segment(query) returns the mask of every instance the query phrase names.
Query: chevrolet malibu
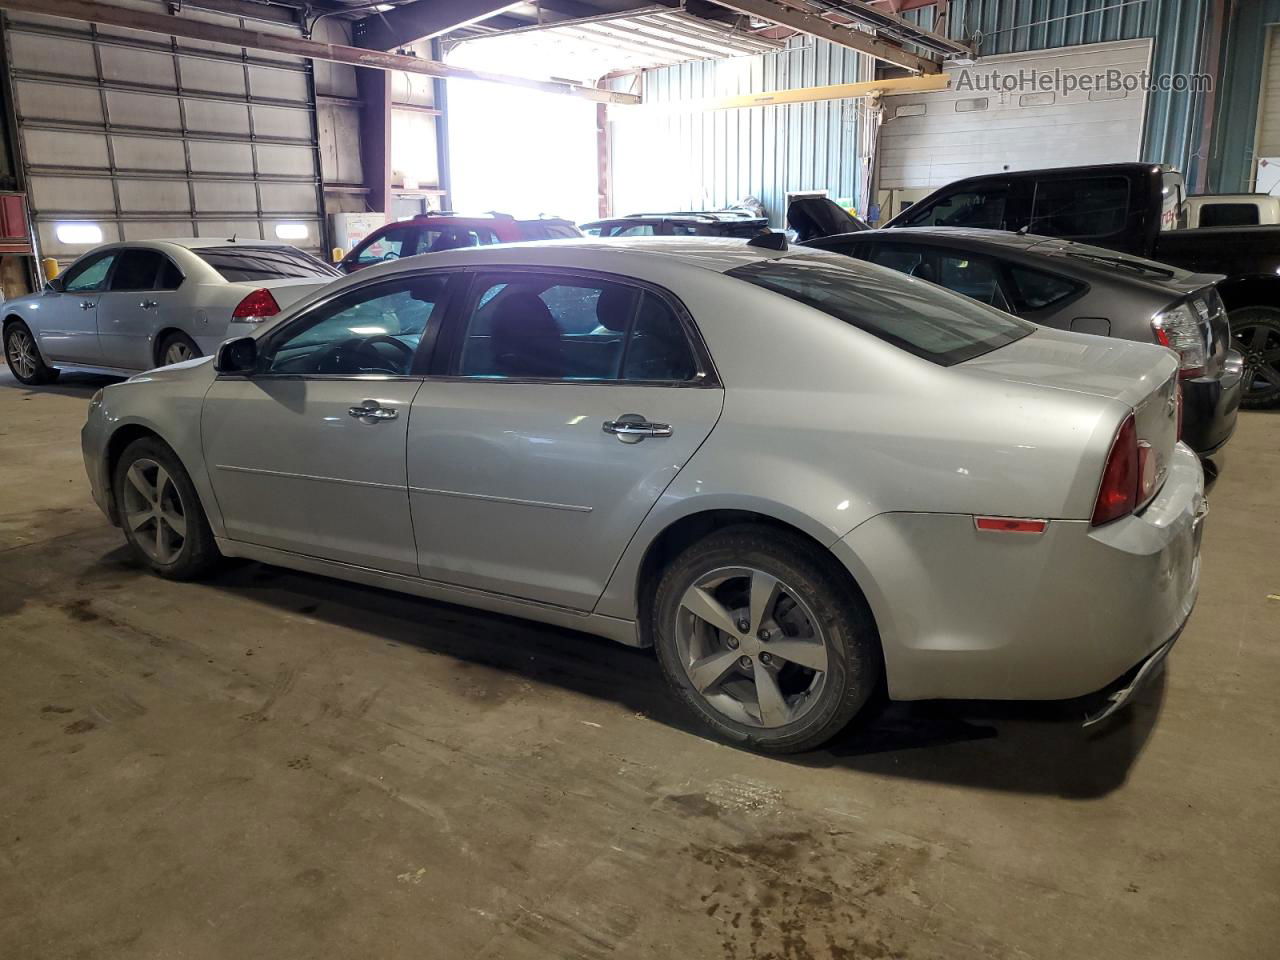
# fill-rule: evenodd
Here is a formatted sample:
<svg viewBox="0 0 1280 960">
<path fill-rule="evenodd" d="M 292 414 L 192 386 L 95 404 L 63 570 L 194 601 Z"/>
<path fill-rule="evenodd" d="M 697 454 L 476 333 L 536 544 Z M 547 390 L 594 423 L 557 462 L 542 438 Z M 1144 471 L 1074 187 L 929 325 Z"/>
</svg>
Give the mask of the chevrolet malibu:
<svg viewBox="0 0 1280 960">
<path fill-rule="evenodd" d="M 164 577 L 195 578 L 222 556 L 241 557 L 559 625 L 654 649 L 665 678 L 710 733 L 773 753 L 815 748 L 845 727 L 881 684 L 890 698 L 1064 699 L 1102 691 L 1089 722 L 1115 711 L 1160 664 L 1185 623 L 1196 596 L 1204 495 L 1200 461 L 1179 439 L 1178 358 L 1166 348 L 1041 328 L 910 276 L 766 235 L 748 242 L 701 238 L 578 241 L 457 250 L 373 268 L 327 286 L 209 358 L 165 367 L 106 388 L 92 399 L 82 444 L 95 498 L 147 567 Z"/>
</svg>

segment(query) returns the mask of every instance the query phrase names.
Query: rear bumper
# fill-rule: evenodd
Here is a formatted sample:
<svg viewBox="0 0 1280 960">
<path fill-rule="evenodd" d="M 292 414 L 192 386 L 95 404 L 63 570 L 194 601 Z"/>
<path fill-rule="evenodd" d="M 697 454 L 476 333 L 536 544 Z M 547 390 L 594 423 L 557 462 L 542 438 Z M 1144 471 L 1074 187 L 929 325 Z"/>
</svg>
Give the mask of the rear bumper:
<svg viewBox="0 0 1280 960">
<path fill-rule="evenodd" d="M 1221 449 L 1231 437 L 1236 427 L 1238 410 L 1242 393 L 1243 359 L 1239 353 L 1230 351 L 1222 372 L 1216 377 L 1206 377 L 1182 382 L 1183 398 L 1183 441 L 1202 457 L 1209 456 Z"/>
<path fill-rule="evenodd" d="M 864 589 L 880 631 L 890 698 L 905 700 L 939 698 L 1039 700 L 1070 699 L 1103 690 L 1163 647 L 1188 618 L 1198 591 L 1200 542 L 1205 512 L 1203 476 L 1197 455 L 1180 443 L 1171 458 L 1168 478 L 1154 500 L 1141 513 L 1095 528 L 1086 521 L 1051 520 L 1043 534 L 1014 534 L 977 531 L 972 517 L 952 514 L 883 514 L 862 524 L 833 548 Z"/>
<path fill-rule="evenodd" d="M 1114 690 L 1104 691 L 1105 697 L 1104 703 L 1100 708 L 1086 716 L 1082 726 L 1089 727 L 1103 721 L 1128 705 L 1146 684 L 1159 675 L 1163 669 L 1165 660 L 1182 632 L 1183 627 L 1179 627 L 1177 633 L 1113 684 Z"/>
</svg>

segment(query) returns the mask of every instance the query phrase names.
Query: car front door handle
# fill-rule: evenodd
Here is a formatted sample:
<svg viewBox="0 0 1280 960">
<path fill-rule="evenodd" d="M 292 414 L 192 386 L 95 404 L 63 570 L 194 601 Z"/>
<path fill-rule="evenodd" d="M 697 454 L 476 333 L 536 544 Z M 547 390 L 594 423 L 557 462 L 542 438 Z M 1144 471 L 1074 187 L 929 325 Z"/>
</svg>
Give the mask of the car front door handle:
<svg viewBox="0 0 1280 960">
<path fill-rule="evenodd" d="M 90 301 L 81 301 L 79 304 L 80 309 L 85 310 L 91 309 L 95 306 L 94 302 Z"/>
<path fill-rule="evenodd" d="M 603 431 L 617 436 L 619 440 L 633 443 L 648 438 L 671 437 L 673 428 L 668 424 L 652 422 L 637 414 L 626 414 L 616 420 L 605 420 L 602 425 Z"/>
<path fill-rule="evenodd" d="M 360 406 L 353 406 L 349 408 L 348 412 L 351 417 L 358 419 L 362 422 L 372 424 L 384 421 L 393 420 L 399 416 L 396 408 L 382 406 L 377 400 L 365 399 Z"/>
<path fill-rule="evenodd" d="M 158 305 L 157 301 L 153 300 L 142 300 L 138 306 L 142 309 L 155 309 Z"/>
</svg>

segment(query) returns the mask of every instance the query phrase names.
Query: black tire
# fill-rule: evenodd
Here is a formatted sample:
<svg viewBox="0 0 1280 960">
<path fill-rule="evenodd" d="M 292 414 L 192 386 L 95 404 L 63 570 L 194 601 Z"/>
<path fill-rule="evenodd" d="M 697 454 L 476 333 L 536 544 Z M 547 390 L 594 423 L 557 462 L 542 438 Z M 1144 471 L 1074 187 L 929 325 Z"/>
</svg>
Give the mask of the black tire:
<svg viewBox="0 0 1280 960">
<path fill-rule="evenodd" d="M 157 348 L 156 361 L 158 366 L 163 366 L 196 358 L 202 355 L 199 347 L 190 337 L 178 331 L 174 331 L 166 335 L 160 342 Z M 180 354 L 171 358 L 171 351 Z"/>
<path fill-rule="evenodd" d="M 11 372 L 22 383 L 33 386 L 45 385 L 55 382 L 60 375 L 60 371 L 47 365 L 40 353 L 37 341 L 25 323 L 16 320 L 4 325 L 3 334 L 5 358 Z"/>
<path fill-rule="evenodd" d="M 665 569 L 658 582 L 651 628 L 659 664 L 676 694 L 715 736 L 733 744 L 766 753 L 795 753 L 816 748 L 834 737 L 863 709 L 881 683 L 883 673 L 881 647 L 871 612 L 857 589 L 816 554 L 813 544 L 794 534 L 757 525 L 742 525 L 719 530 L 687 548 Z M 827 660 L 820 687 L 791 695 L 790 710 L 804 709 L 794 720 L 772 727 L 734 720 L 696 688 L 687 671 L 680 638 L 697 619 L 680 607 L 687 591 L 704 580 L 734 568 L 761 572 L 785 585 L 792 611 L 806 606 L 820 623 Z M 749 630 L 736 637 L 703 627 L 703 635 L 732 646 L 734 653 L 747 649 Z M 777 690 L 782 688 L 783 671 L 795 667 L 775 655 L 771 670 Z M 755 683 L 758 659 L 750 670 L 731 680 L 738 685 Z M 776 642 L 793 639 L 785 630 L 771 638 Z M 757 645 L 760 657 L 768 658 L 768 642 Z M 733 656 L 726 650 L 719 650 L 714 657 Z M 728 579 L 726 588 L 737 589 Z"/>
<path fill-rule="evenodd" d="M 117 512 L 127 541 L 141 564 L 162 577 L 178 580 L 194 579 L 210 571 L 221 557 L 193 483 L 176 454 L 158 438 L 146 437 L 134 441 L 123 452 L 115 466 L 113 484 Z M 130 478 L 130 471 L 136 464 L 140 468 L 142 484 L 159 490 L 156 496 L 150 496 Z M 174 518 L 182 518 L 181 541 L 175 544 L 179 534 Z M 160 471 L 168 477 L 168 484 L 161 478 Z M 134 519 L 149 514 L 140 521 Z"/>
<path fill-rule="evenodd" d="M 1280 309 L 1262 306 L 1249 306 L 1231 311 L 1229 315 L 1233 344 L 1245 357 L 1245 379 L 1242 393 L 1241 408 L 1264 409 L 1280 405 Z"/>
</svg>

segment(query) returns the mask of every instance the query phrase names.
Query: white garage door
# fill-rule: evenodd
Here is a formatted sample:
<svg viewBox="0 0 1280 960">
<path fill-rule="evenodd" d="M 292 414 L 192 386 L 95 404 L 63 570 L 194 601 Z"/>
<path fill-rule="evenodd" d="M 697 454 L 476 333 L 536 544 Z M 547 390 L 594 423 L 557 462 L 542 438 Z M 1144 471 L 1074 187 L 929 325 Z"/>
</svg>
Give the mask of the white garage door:
<svg viewBox="0 0 1280 960">
<path fill-rule="evenodd" d="M 1267 158 L 1274 162 L 1274 158 L 1280 158 L 1280 25 L 1271 25 L 1267 29 L 1266 65 L 1263 74 L 1260 94 L 1255 152 L 1257 158 Z"/>
<path fill-rule="evenodd" d="M 84 252 L 96 230 L 67 230 L 65 224 L 96 224 L 105 241 L 180 236 L 283 237 L 314 252 L 322 248 L 323 199 L 310 68 L 306 61 L 214 44 L 24 14 L 7 16 L 11 77 L 32 214 L 42 254 L 65 260 Z M 185 9 L 182 17 L 235 25 L 237 18 Z M 136 0 L 128 5 L 160 14 L 167 10 L 164 3 Z M 253 29 L 298 34 L 293 27 L 254 22 Z"/>
<path fill-rule="evenodd" d="M 1005 75 L 1034 71 L 1041 75 L 1091 75 L 1112 70 L 1131 79 L 1150 67 L 1151 41 L 1143 39 L 982 58 L 974 66 L 951 69 L 952 88 L 938 93 L 884 97 L 885 114 L 880 136 L 879 186 L 882 191 L 912 190 L 922 192 L 964 177 L 1001 171 L 1140 160 L 1147 94 L 1140 89 L 1125 91 L 1040 90 L 1024 84 L 1012 93 L 960 88 L 960 71 L 969 70 L 975 88 L 994 69 Z"/>
</svg>

